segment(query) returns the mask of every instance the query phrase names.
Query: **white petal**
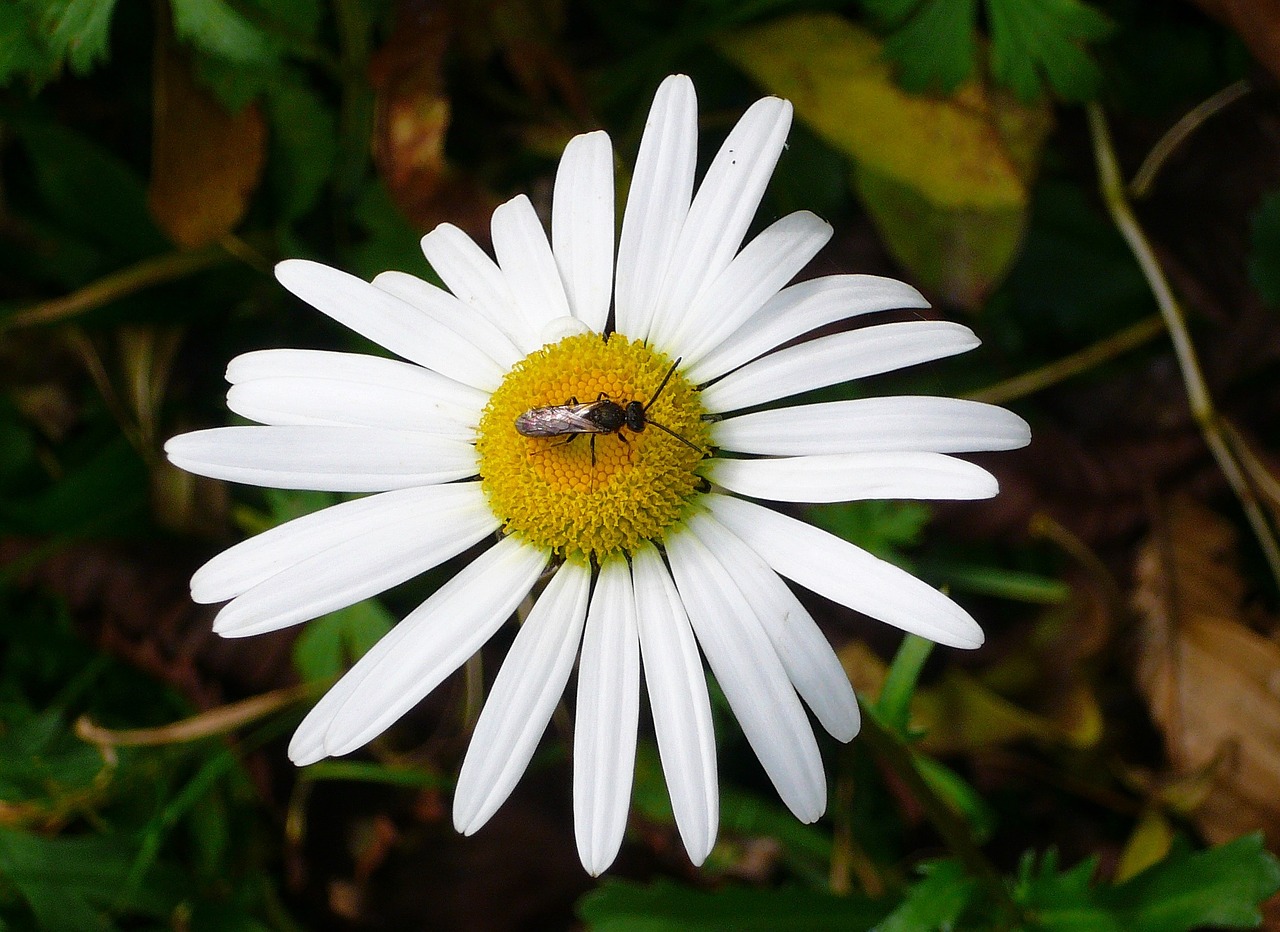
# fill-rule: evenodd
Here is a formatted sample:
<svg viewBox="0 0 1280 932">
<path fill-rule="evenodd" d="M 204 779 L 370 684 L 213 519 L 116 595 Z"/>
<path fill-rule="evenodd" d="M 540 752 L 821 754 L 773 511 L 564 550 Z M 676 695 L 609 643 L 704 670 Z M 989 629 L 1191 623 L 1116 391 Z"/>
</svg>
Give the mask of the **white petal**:
<svg viewBox="0 0 1280 932">
<path fill-rule="evenodd" d="M 700 865 L 714 846 L 719 816 L 715 738 L 704 671 L 688 617 L 669 573 L 655 547 L 646 543 L 633 555 L 633 573 L 639 633 L 644 672 L 662 765 L 678 829 L 692 863 Z"/>
<path fill-rule="evenodd" d="M 657 92 L 645 126 L 628 195 L 618 247 L 615 301 L 617 331 L 639 339 L 647 335 L 659 292 L 689 208 L 692 193 L 697 153 L 697 113 L 694 86 L 686 75 L 673 75 L 664 80 Z"/>
<path fill-rule="evenodd" d="M 382 428 L 426 432 L 445 435 L 464 442 L 474 442 L 476 420 L 466 420 L 467 412 L 443 403 L 428 395 L 385 386 L 323 378 L 264 378 L 233 385 L 227 395 L 227 408 L 246 418 L 268 425 L 308 425 Z"/>
<path fill-rule="evenodd" d="M 803 334 L 835 322 L 863 314 L 899 308 L 926 308 L 930 306 L 917 290 L 902 282 L 870 275 L 839 275 L 824 277 L 796 284 L 786 288 L 773 297 L 734 333 L 688 368 L 688 377 L 697 384 L 705 383 Z"/>
<path fill-rule="evenodd" d="M 458 832 L 469 835 L 481 828 L 505 800 L 528 765 L 567 682 L 579 649 L 592 574 L 586 565 L 568 561 L 555 574 L 525 620 L 500 669 L 475 728 L 457 782 L 452 816 Z"/>
<path fill-rule="evenodd" d="M 381 513 L 382 523 L 364 527 L 339 543 L 311 554 L 302 551 L 290 565 L 244 592 L 220 610 L 214 621 L 213 630 L 226 637 L 243 637 L 280 629 L 345 607 L 387 590 L 436 566 L 495 532 L 501 523 L 482 500 L 477 501 L 469 488 L 462 501 L 455 503 L 427 495 L 406 503 L 396 514 Z"/>
<path fill-rule="evenodd" d="M 755 237 L 730 263 L 726 269 L 680 313 L 669 315 L 656 322 L 650 338 L 658 345 L 678 348 L 687 365 L 695 362 L 737 330 L 804 267 L 831 238 L 832 226 L 811 213 L 801 210 L 778 220 Z"/>
<path fill-rule="evenodd" d="M 791 103 L 771 96 L 753 104 L 733 128 L 705 175 L 682 227 L 656 305 L 651 333 L 673 333 L 673 321 L 684 315 L 697 296 L 724 271 L 740 247 L 781 152 L 792 120 Z"/>
<path fill-rule="evenodd" d="M 540 220 L 527 196 L 520 195 L 499 206 L 494 212 L 491 221 L 493 242 L 499 265 L 513 295 L 519 312 L 533 333 L 538 333 L 547 322 L 558 317 L 571 316 L 569 305 L 556 263 Z"/>
<path fill-rule="evenodd" d="M 938 453 L 893 451 L 758 459 L 716 459 L 705 465 L 704 474 L 715 483 L 743 496 L 781 501 L 820 503 L 880 499 L 971 500 L 989 498 L 998 493 L 998 483 L 994 476 L 977 465 Z"/>
<path fill-rule="evenodd" d="M 554 254 L 573 314 L 596 332 L 604 332 L 612 296 L 615 227 L 614 212 L 613 152 L 607 132 L 597 131 L 574 137 L 565 148 L 556 176 L 552 204 L 552 234 Z"/>
<path fill-rule="evenodd" d="M 567 337 L 592 332 L 590 328 L 582 321 L 575 317 L 567 316 L 553 319 L 545 324 L 541 330 L 540 345 L 557 343 Z"/>
<path fill-rule="evenodd" d="M 799 455 L 881 451 L 924 451 L 948 453 L 1016 449 L 1030 442 L 1030 428 L 1022 418 L 1003 408 L 975 401 L 927 396 L 891 396 L 795 406 L 735 416 L 711 425 L 712 443 L 724 449 L 756 454 Z"/>
<path fill-rule="evenodd" d="M 171 438 L 164 447 L 170 461 L 181 469 L 208 477 L 275 488 L 349 492 L 380 491 L 453 481 L 477 474 L 475 446 L 459 440 L 425 432 L 330 426 L 236 426 L 197 431 Z"/>
<path fill-rule="evenodd" d="M 455 296 L 502 330 L 526 353 L 538 348 L 535 331 L 530 328 L 517 309 L 515 297 L 497 264 L 463 230 L 444 222 L 422 238 L 421 247 L 432 268 Z"/>
<path fill-rule="evenodd" d="M 717 557 L 685 528 L 667 537 L 667 552 L 678 590 L 704 653 L 747 738 L 787 807 L 804 823 L 816 821 L 826 808 L 826 787 L 821 760 L 811 726 L 775 650 L 753 608 Z"/>
<path fill-rule="evenodd" d="M 293 293 L 340 323 L 400 356 L 468 385 L 490 391 L 498 386 L 505 372 L 493 359 L 453 330 L 447 320 L 426 313 L 352 275 L 311 261 L 292 259 L 276 264 L 276 278 Z"/>
<path fill-rule="evenodd" d="M 775 352 L 744 366 L 703 390 L 701 400 L 706 410 L 715 413 L 737 410 L 823 387 L 887 372 L 971 350 L 981 344 L 973 332 L 963 325 L 942 321 L 911 321 L 885 324 L 819 338 Z"/>
<path fill-rule="evenodd" d="M 596 877 L 614 861 L 623 840 L 633 778 L 639 702 L 639 650 L 635 602 L 629 567 L 621 556 L 603 561 L 588 613 L 580 661 L 575 722 L 573 795 L 575 835 L 581 861 L 589 873 Z"/>
<path fill-rule="evenodd" d="M 811 616 L 777 574 L 746 544 L 707 513 L 699 513 L 691 518 L 688 526 L 710 552 L 715 553 L 755 611 L 793 685 L 827 731 L 839 740 L 847 742 L 855 736 L 860 726 L 860 714 L 852 686 L 834 650 Z"/>
<path fill-rule="evenodd" d="M 366 534 L 402 523 L 411 526 L 417 520 L 426 531 L 439 524 L 439 516 L 465 514 L 485 509 L 485 499 L 478 482 L 429 486 L 386 492 L 338 504 L 284 523 L 245 540 L 212 558 L 193 575 L 191 582 L 192 600 L 204 604 L 226 601 L 242 594 L 282 571 Z"/>
<path fill-rule="evenodd" d="M 399 271 L 386 271 L 375 277 L 372 285 L 402 300 L 435 319 L 439 319 L 472 346 L 477 347 L 505 370 L 527 355 L 516 347 L 510 338 L 502 329 L 479 314 L 455 296 L 415 276 Z"/>
<path fill-rule="evenodd" d="M 347 754 L 381 734 L 471 656 L 491 637 L 528 593 L 549 560 L 549 553 L 523 543 L 516 537 L 507 537 L 468 565 L 381 639 L 306 716 L 289 747 L 290 758 L 300 766 L 331 756 Z"/>
<path fill-rule="evenodd" d="M 329 379 L 339 383 L 382 387 L 389 391 L 419 394 L 432 399 L 443 407 L 458 410 L 458 420 L 475 425 L 488 400 L 487 393 L 416 365 L 386 358 L 359 354 L 299 349 L 270 349 L 246 353 L 234 358 L 227 366 L 226 378 L 233 386 L 263 379 Z"/>
<path fill-rule="evenodd" d="M 909 632 L 948 646 L 971 648 L 980 647 L 984 638 L 980 626 L 961 608 L 937 590 L 900 569 L 827 532 L 754 503 L 710 493 L 704 499 L 715 517 L 761 556 L 778 573 L 827 598 Z"/>
</svg>

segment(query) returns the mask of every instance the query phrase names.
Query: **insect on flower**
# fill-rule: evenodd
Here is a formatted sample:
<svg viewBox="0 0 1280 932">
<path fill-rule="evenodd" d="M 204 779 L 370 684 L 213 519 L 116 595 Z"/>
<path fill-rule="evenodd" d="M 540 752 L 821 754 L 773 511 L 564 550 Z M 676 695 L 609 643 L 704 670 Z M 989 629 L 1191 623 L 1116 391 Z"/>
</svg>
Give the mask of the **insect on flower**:
<svg viewBox="0 0 1280 932">
<path fill-rule="evenodd" d="M 230 361 L 228 406 L 257 425 L 217 427 L 172 437 L 165 448 L 174 465 L 200 475 L 269 487 L 367 494 L 288 521 L 215 556 L 191 580 L 196 602 L 225 602 L 213 625 L 221 636 L 241 637 L 279 630 L 361 602 L 471 551 L 476 555 L 363 655 L 301 722 L 288 751 L 300 767 L 352 753 L 382 735 L 488 642 L 526 599 L 532 601 L 476 723 L 452 802 L 454 826 L 471 835 L 499 811 L 536 752 L 576 667 L 573 798 L 575 837 L 585 869 L 597 876 L 613 862 L 627 833 L 643 683 L 676 825 L 693 864 L 703 864 L 717 840 L 719 809 L 715 730 L 703 659 L 787 808 L 808 824 L 827 808 L 827 778 L 809 714 L 838 741 L 849 741 L 859 729 L 859 705 L 837 653 L 788 583 L 941 644 L 973 649 L 984 641 L 980 624 L 948 596 L 851 542 L 759 502 L 824 503 L 881 499 L 974 500 L 996 495 L 996 477 L 954 454 L 1020 448 L 1031 439 L 1025 420 L 989 403 L 929 396 L 860 397 L 813 403 L 785 399 L 972 350 L 979 338 L 963 324 L 939 320 L 890 322 L 820 335 L 830 325 L 865 314 L 929 306 L 916 288 L 877 276 L 844 273 L 792 282 L 831 238 L 832 227 L 807 210 L 788 214 L 746 239 L 792 121 L 791 104 L 769 96 L 748 107 L 696 185 L 699 122 L 693 82 L 677 74 L 662 82 L 645 125 L 620 226 L 615 221 L 614 152 L 607 133 L 595 131 L 571 139 L 556 174 L 549 236 L 527 196 L 516 196 L 493 212 L 491 256 L 458 227 L 443 223 L 423 239 L 424 254 L 449 290 L 395 271 L 368 281 L 312 261 L 285 260 L 275 274 L 296 295 L 400 358 L 292 349 L 255 350 Z M 599 456 L 530 456 L 573 441 L 616 433 Z M 681 443 L 648 432 L 654 414 Z"/>
<path fill-rule="evenodd" d="M 573 397 L 564 405 L 537 407 L 527 410 L 515 419 L 516 431 L 525 437 L 546 437 L 569 436 L 561 443 L 569 443 L 582 433 L 590 435 L 592 467 L 595 463 L 595 434 L 616 434 L 624 443 L 627 439 L 621 432 L 624 427 L 639 434 L 650 424 L 706 456 L 706 451 L 671 429 L 649 418 L 647 412 L 664 390 L 681 360 L 676 359 L 647 403 L 632 401 L 622 403 L 612 400 L 603 391 L 595 401 L 582 403 Z"/>
</svg>

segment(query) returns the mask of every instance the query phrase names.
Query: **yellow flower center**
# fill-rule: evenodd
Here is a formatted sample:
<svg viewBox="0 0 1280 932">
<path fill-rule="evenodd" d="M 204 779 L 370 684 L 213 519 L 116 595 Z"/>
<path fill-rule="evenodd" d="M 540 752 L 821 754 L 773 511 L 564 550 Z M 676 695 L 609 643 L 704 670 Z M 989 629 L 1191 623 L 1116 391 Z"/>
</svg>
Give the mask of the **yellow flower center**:
<svg viewBox="0 0 1280 932">
<path fill-rule="evenodd" d="M 530 354 L 511 369 L 483 411 L 477 435 L 481 479 L 490 507 L 504 522 L 504 530 L 563 556 L 578 554 L 598 560 L 610 554 L 634 552 L 643 540 L 661 542 L 665 531 L 681 518 L 703 480 L 694 472 L 704 455 L 654 425 L 660 424 L 705 451 L 707 439 L 698 392 L 676 371 L 654 400 L 654 395 L 673 362 L 646 346 L 615 333 L 605 340 L 597 333 L 572 335 Z M 647 405 L 644 430 L 638 432 L 625 425 L 611 432 L 529 437 L 516 430 L 516 418 L 531 411 L 576 403 L 614 403 L 623 413 L 632 401 Z M 536 419 L 564 426 L 566 411 L 541 411 Z M 607 413 L 599 405 L 591 413 Z"/>
</svg>

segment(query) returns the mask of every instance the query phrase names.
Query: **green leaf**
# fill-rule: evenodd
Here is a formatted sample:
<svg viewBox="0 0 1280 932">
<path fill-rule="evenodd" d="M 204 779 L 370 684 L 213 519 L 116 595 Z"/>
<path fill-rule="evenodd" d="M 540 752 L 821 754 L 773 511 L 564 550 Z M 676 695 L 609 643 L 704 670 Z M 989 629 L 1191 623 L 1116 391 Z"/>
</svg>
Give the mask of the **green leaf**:
<svg viewBox="0 0 1280 932">
<path fill-rule="evenodd" d="M 743 836 L 768 837 L 780 844 L 793 872 L 799 874 L 822 874 L 831 859 L 832 841 L 826 831 L 814 825 L 801 823 L 772 796 L 768 800 L 747 792 L 726 788 L 721 790 L 721 831 Z"/>
<path fill-rule="evenodd" d="M 370 279 L 384 270 L 396 269 L 424 276 L 428 275 L 428 269 L 418 244 L 422 233 L 415 229 L 394 202 L 385 186 L 380 182 L 373 182 L 366 185 L 355 208 L 355 217 L 365 233 L 364 239 L 352 252 L 346 264 L 354 274 Z"/>
<path fill-rule="evenodd" d="M 36 18 L 38 32 L 58 61 L 67 60 L 73 73 L 81 75 L 88 73 L 95 64 L 105 60 L 107 56 L 111 18 L 114 12 L 116 0 L 43 0 L 43 2 L 27 4 Z"/>
<path fill-rule="evenodd" d="M 290 520 L 324 509 L 338 502 L 339 498 L 335 493 L 306 490 L 264 489 L 262 495 L 267 508 L 266 512 L 246 507 L 236 509 L 233 515 L 238 527 L 248 535 L 257 534 Z"/>
<path fill-rule="evenodd" d="M 0 500 L 0 527 L 23 533 L 85 535 L 110 531 L 132 535 L 146 529 L 145 518 L 148 501 L 148 474 L 137 453 L 124 437 L 118 436 L 102 448 L 94 452 L 82 463 L 69 465 L 59 482 L 26 497 L 11 497 Z"/>
<path fill-rule="evenodd" d="M 1249 264 L 1248 265 L 1250 278 L 1266 304 L 1272 307 L 1280 307 L 1280 190 L 1270 193 L 1263 198 L 1252 220 Z"/>
<path fill-rule="evenodd" d="M 1103 40 L 1111 34 L 1112 26 L 1107 18 L 1080 0 L 985 0 L 992 37 L 991 68 L 996 79 L 1013 90 L 1023 100 L 1034 100 L 1041 94 L 1043 80 L 1063 99 L 1081 102 L 1096 97 L 1101 77 L 1097 66 L 1086 50 L 1086 44 Z"/>
<path fill-rule="evenodd" d="M 175 30 L 179 37 L 201 51 L 239 65 L 256 65 L 275 63 L 281 50 L 278 42 L 222 0 L 170 0 Z"/>
<path fill-rule="evenodd" d="M 168 249 L 168 242 L 154 225 L 146 206 L 146 188 L 139 174 L 121 159 L 91 139 L 70 128 L 51 122 L 20 120 L 10 124 L 16 138 L 26 151 L 35 174 L 36 186 L 51 217 L 67 231 L 85 237 L 118 262 L 143 258 Z"/>
<path fill-rule="evenodd" d="M 938 91 L 951 94 L 973 74 L 977 52 L 976 22 L 977 0 L 924 0 L 910 17 L 885 39 L 884 54 L 897 65 L 897 76 L 903 87 L 914 92 Z"/>
<path fill-rule="evenodd" d="M 24 76 L 37 88 L 56 74 L 58 61 L 45 43 L 40 41 L 23 9 L 15 3 L 0 3 L 0 85 L 9 84 L 15 77 Z"/>
<path fill-rule="evenodd" d="M 916 932 L 924 930 L 953 928 L 958 917 L 973 900 L 978 890 L 978 882 L 965 874 L 961 865 L 953 861 L 939 861 L 921 866 L 925 878 L 910 888 L 904 901 L 875 928 L 874 932 Z"/>
<path fill-rule="evenodd" d="M 1069 871 L 1059 873 L 1057 851 L 1050 849 L 1038 862 L 1033 852 L 1028 852 L 1021 861 L 1013 892 L 1013 899 L 1036 916 L 1036 928 L 1045 932 L 1122 932 L 1123 926 L 1099 901 L 1098 891 L 1090 884 L 1098 863 L 1096 857 L 1085 859 Z"/>
<path fill-rule="evenodd" d="M 1030 226 L 1022 257 L 1009 277 L 1008 288 L 1021 319 L 1018 323 L 1043 345 L 1049 358 L 1058 358 L 1067 346 L 1074 348 L 1099 340 L 1156 309 L 1149 288 L 1119 233 L 1099 215 L 1092 190 L 1050 180 L 1037 187 Z"/>
<path fill-rule="evenodd" d="M 1206 927 L 1227 928 L 1255 928 L 1263 920 L 1258 906 L 1280 889 L 1280 862 L 1264 848 L 1262 834 L 1255 833 L 1212 849 L 1193 853 L 1176 849 L 1170 856 L 1123 884 L 1106 891 L 1106 899 L 1122 918 L 1123 927 L 1130 932 L 1178 932 Z"/>
<path fill-rule="evenodd" d="M 295 641 L 293 655 L 294 666 L 303 680 L 309 682 L 321 682 L 333 679 L 366 653 L 382 637 L 394 626 L 394 618 L 377 600 L 369 599 L 310 622 Z"/>
<path fill-rule="evenodd" d="M 913 760 L 922 777 L 935 793 L 947 802 L 952 808 L 963 816 L 976 840 L 981 843 L 994 833 L 998 820 L 995 811 L 979 791 L 956 773 L 931 757 L 919 752 L 913 755 Z"/>
<path fill-rule="evenodd" d="M 944 582 L 957 590 L 993 596 L 1023 603 L 1050 605 L 1064 603 L 1071 595 L 1070 587 L 1059 580 L 1038 574 L 1001 567 L 947 562 L 930 562 L 927 567 L 927 575 L 939 582 Z"/>
<path fill-rule="evenodd" d="M 130 861 L 132 840 L 113 837 L 70 837 L 48 838 L 0 828 L 0 877 L 12 884 L 31 908 L 42 928 L 51 930 L 104 928 L 106 910 L 120 906 L 157 917 L 162 916 L 171 905 L 145 889 L 129 890 L 124 883 Z"/>
<path fill-rule="evenodd" d="M 1280 889 L 1280 862 L 1263 847 L 1261 834 L 1253 834 L 1208 851 L 1189 852 L 1185 844 L 1175 846 L 1170 855 L 1124 884 L 1103 888 L 1090 883 L 1097 866 L 1097 857 L 1086 859 L 1067 872 L 1058 872 L 1056 851 L 1048 851 L 1038 864 L 1030 853 L 1023 859 L 1014 891 L 1015 899 L 1037 917 L 1037 928 L 1059 932 L 1182 932 L 1203 928 L 1256 928 L 1261 922 L 1260 904 Z"/>
<path fill-rule="evenodd" d="M 874 711 L 880 721 L 903 737 L 909 739 L 910 704 L 916 689 L 921 671 L 933 648 L 933 643 L 916 635 L 908 634 L 902 642 L 888 670 Z"/>
<path fill-rule="evenodd" d="M 887 907 L 881 902 L 853 896 L 842 897 L 814 891 L 792 889 L 766 890 L 732 888 L 709 893 L 661 882 L 650 886 L 608 881 L 578 901 L 578 914 L 592 932 L 765 932 L 834 932 L 870 928 L 884 916 Z"/>
<path fill-rule="evenodd" d="M 804 13 L 720 38 L 718 49 L 770 91 L 791 100 L 800 119 L 853 161 L 853 182 L 891 252 L 927 287 L 966 307 L 978 307 L 1012 264 L 1026 223 L 1030 184 L 1051 119 L 1046 107 L 1025 107 L 969 83 L 954 98 L 924 98 L 906 94 L 893 83 L 881 44 L 865 30 L 834 14 Z"/>
<path fill-rule="evenodd" d="M 272 159 L 268 163 L 271 184 L 280 201 L 280 221 L 287 223 L 301 217 L 313 207 L 334 166 L 336 157 L 337 122 L 333 113 L 317 95 L 299 82 L 276 85 L 269 89 L 265 101 L 271 128 Z"/>
<path fill-rule="evenodd" d="M 340 760 L 326 760 L 308 766 L 301 771 L 302 778 L 311 781 L 328 780 L 372 783 L 420 788 L 450 789 L 451 783 L 439 774 L 426 769 L 409 767 L 395 767 L 372 762 Z"/>
<path fill-rule="evenodd" d="M 35 89 L 56 76 L 66 63 L 75 74 L 86 74 L 107 55 L 111 18 L 117 0 L 7 0 L 0 7 L 0 85 L 6 84 L 16 77 L 25 76 Z"/>
<path fill-rule="evenodd" d="M 869 551 L 875 555 L 900 565 L 910 565 L 901 551 L 917 546 L 932 515 L 928 506 L 918 502 L 906 502 L 872 500 L 824 505 L 810 508 L 807 515 L 814 524 Z"/>
<path fill-rule="evenodd" d="M 90 787 L 107 766 L 97 749 L 73 737 L 67 729 L 62 710 L 50 709 L 29 717 L 12 708 L 6 716 L 7 727 L 0 734 L 0 797 L 10 802 L 25 801 L 47 801 L 50 807 L 56 809 L 65 802 L 74 803 L 74 798 Z"/>
</svg>

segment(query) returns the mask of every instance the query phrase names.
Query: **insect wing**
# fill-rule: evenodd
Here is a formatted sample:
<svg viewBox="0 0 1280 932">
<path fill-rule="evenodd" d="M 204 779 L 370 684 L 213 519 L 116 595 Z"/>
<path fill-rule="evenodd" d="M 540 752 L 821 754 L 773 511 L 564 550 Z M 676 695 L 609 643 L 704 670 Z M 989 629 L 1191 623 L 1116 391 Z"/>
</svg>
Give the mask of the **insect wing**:
<svg viewBox="0 0 1280 932">
<path fill-rule="evenodd" d="M 588 433 L 609 433 L 608 429 L 595 422 L 590 416 L 592 412 L 602 402 L 593 402 L 584 404 L 575 404 L 540 407 L 531 409 L 518 416 L 515 422 L 516 432 L 529 437 L 548 437 Z"/>
</svg>

